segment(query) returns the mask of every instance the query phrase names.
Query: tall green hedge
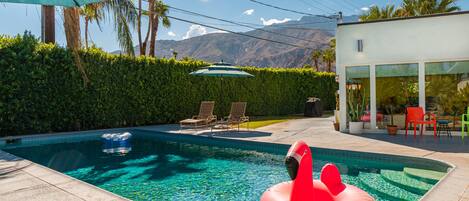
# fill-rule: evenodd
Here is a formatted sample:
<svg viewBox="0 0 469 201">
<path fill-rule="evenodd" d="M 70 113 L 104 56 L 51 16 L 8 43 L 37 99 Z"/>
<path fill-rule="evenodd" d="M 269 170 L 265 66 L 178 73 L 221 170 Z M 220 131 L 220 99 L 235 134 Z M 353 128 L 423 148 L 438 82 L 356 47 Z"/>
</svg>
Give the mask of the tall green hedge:
<svg viewBox="0 0 469 201">
<path fill-rule="evenodd" d="M 199 61 L 181 61 L 143 57 L 132 58 L 127 56 L 111 55 L 95 48 L 81 53 L 81 58 L 91 81 L 84 87 L 80 74 L 74 64 L 72 54 L 64 48 L 53 45 L 39 43 L 33 36 L 26 34 L 22 37 L 12 37 L 0 36 L 0 135 L 12 135 L 131 126 L 172 123 L 197 113 L 200 100 L 216 100 L 216 116 L 226 116 L 229 111 L 230 101 L 248 101 L 247 114 L 252 116 L 263 115 L 277 115 L 303 113 L 305 98 L 313 96 L 321 98 L 325 109 L 332 109 L 335 104 L 335 93 L 337 87 L 333 73 L 317 73 L 308 69 L 244 68 L 256 78 L 228 78 L 198 77 L 190 76 L 189 73 L 207 64 Z"/>
</svg>

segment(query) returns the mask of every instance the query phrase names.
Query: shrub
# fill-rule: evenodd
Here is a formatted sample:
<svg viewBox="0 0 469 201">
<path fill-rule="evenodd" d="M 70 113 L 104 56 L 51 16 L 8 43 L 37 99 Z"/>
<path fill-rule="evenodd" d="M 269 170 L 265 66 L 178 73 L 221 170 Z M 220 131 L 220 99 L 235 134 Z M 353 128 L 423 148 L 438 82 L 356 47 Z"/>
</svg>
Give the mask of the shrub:
<svg viewBox="0 0 469 201">
<path fill-rule="evenodd" d="M 76 69 L 72 55 L 67 49 L 53 45 L 40 43 L 32 35 L 26 34 L 22 36 L 12 37 L 0 36 L 0 134 L 5 135 L 12 135 L 131 126 L 154 124 L 173 123 L 197 113 L 200 100 L 216 100 L 215 113 L 219 116 L 227 116 L 231 101 L 248 101 L 247 114 L 252 116 L 263 115 L 278 115 L 302 113 L 306 98 L 312 96 L 321 98 L 325 109 L 332 109 L 335 105 L 335 92 L 337 88 L 333 73 L 318 73 L 308 69 L 289 69 L 245 67 L 244 70 L 254 75 L 254 78 L 228 78 L 198 77 L 190 76 L 189 73 L 208 64 L 195 60 L 179 61 L 172 59 L 156 59 L 142 56 L 134 58 L 120 55 L 112 55 L 97 49 L 92 49 L 81 52 L 81 58 L 90 79 L 89 85 L 83 86 L 80 73 Z"/>
</svg>

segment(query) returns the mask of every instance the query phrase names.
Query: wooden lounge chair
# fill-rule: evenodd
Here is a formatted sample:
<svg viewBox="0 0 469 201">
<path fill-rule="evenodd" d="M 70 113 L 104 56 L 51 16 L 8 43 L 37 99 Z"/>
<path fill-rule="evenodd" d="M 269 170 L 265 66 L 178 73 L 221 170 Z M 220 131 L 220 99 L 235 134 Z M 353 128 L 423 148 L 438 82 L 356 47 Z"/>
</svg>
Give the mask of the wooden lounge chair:
<svg viewBox="0 0 469 201">
<path fill-rule="evenodd" d="M 181 128 L 186 127 L 195 128 L 206 127 L 216 122 L 217 118 L 213 113 L 215 101 L 202 101 L 200 105 L 199 115 L 194 116 L 190 119 L 187 119 L 180 121 L 180 126 Z"/>
<path fill-rule="evenodd" d="M 238 132 L 240 128 L 240 124 L 245 122 L 249 122 L 249 117 L 247 116 L 245 116 L 246 107 L 247 103 L 245 102 L 232 102 L 230 114 L 229 116 L 224 119 L 226 119 L 225 121 L 229 126 L 236 125 L 238 126 Z"/>
</svg>

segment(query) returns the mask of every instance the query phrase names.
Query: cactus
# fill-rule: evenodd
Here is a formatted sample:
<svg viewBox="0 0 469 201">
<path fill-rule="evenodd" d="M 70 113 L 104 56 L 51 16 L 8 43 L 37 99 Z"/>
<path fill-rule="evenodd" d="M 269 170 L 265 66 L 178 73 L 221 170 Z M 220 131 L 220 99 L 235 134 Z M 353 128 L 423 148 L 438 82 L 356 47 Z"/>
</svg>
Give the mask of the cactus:
<svg viewBox="0 0 469 201">
<path fill-rule="evenodd" d="M 347 90 L 347 100 L 349 121 L 352 122 L 360 122 L 360 118 L 364 113 L 366 105 L 365 90 L 363 90 L 359 87 L 348 87 Z"/>
</svg>

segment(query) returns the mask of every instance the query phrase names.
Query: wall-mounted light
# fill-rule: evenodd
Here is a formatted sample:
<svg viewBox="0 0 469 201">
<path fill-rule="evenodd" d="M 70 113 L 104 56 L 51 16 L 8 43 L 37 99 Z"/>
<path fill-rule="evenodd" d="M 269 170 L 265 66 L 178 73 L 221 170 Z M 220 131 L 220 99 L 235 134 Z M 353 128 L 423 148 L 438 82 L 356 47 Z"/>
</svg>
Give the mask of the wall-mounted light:
<svg viewBox="0 0 469 201">
<path fill-rule="evenodd" d="M 363 41 L 364 40 L 360 39 L 358 40 L 357 41 L 357 51 L 359 52 L 363 52 Z"/>
</svg>

